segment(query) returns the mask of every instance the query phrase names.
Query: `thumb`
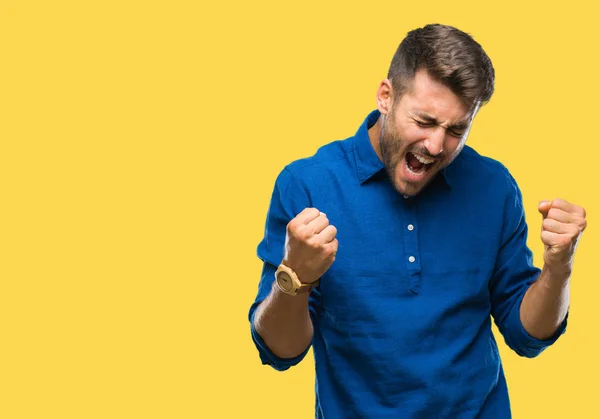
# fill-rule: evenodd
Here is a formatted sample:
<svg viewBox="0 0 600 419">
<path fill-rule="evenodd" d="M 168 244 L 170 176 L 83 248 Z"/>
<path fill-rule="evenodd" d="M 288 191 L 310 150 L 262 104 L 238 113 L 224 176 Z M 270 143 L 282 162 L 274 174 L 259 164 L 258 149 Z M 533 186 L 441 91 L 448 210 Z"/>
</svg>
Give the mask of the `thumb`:
<svg viewBox="0 0 600 419">
<path fill-rule="evenodd" d="M 544 219 L 546 218 L 551 207 L 551 202 L 546 200 L 541 200 L 538 206 L 538 210 L 542 215 Z"/>
</svg>

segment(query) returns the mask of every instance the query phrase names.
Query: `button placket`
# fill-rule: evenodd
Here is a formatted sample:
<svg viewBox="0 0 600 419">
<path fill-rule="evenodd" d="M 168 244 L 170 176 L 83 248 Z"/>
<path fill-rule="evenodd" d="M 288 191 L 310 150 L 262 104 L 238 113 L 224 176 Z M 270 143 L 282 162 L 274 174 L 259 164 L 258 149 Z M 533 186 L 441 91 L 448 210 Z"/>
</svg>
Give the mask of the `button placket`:
<svg viewBox="0 0 600 419">
<path fill-rule="evenodd" d="M 420 290 L 421 272 L 420 256 L 418 243 L 417 212 L 416 204 L 413 200 L 406 209 L 406 215 L 407 217 L 405 227 L 406 227 L 404 244 L 405 246 L 406 264 L 409 280 L 409 288 L 413 293 L 418 294 Z"/>
</svg>

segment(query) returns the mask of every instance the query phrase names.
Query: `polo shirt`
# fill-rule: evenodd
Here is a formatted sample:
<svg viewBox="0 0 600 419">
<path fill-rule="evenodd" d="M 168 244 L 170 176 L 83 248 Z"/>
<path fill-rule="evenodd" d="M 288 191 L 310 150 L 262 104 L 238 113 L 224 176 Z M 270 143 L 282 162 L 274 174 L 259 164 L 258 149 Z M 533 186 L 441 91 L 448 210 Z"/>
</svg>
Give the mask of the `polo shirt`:
<svg viewBox="0 0 600 419">
<path fill-rule="evenodd" d="M 253 326 L 255 310 L 271 291 L 276 268 L 283 258 L 286 224 L 306 207 L 314 207 L 325 213 L 337 230 L 339 246 L 335 261 L 309 296 L 309 309 L 314 329 L 312 342 L 316 373 L 316 418 L 460 418 L 505 419 L 511 417 L 507 386 L 491 324 L 493 319 L 508 346 L 521 356 L 533 358 L 557 340 L 566 328 L 567 318 L 550 339 L 539 340 L 529 335 L 522 325 L 519 310 L 523 295 L 541 271 L 532 265 L 532 254 L 527 245 L 527 228 L 520 190 L 507 169 L 499 162 L 480 155 L 468 146 L 416 196 L 407 198 L 395 190 L 369 140 L 368 129 L 375 124 L 380 114 L 373 110 L 367 117 L 354 136 L 322 146 L 314 156 L 293 162 L 283 169 L 276 180 L 267 216 L 264 236 L 256 251 L 264 264 L 256 298 L 250 309 L 251 335 L 263 363 L 282 371 L 300 362 L 309 348 L 294 359 L 280 359 L 267 346 Z"/>
</svg>

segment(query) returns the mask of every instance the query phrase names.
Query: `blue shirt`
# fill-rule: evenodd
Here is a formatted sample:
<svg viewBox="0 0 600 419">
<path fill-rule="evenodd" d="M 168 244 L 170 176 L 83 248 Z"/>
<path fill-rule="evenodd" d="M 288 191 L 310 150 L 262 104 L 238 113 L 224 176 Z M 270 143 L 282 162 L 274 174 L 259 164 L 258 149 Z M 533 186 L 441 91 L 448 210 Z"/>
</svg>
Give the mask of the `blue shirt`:
<svg viewBox="0 0 600 419">
<path fill-rule="evenodd" d="M 306 207 L 315 207 L 326 213 L 331 223 L 337 227 L 339 246 L 336 259 L 310 297 L 310 313 L 314 328 L 313 344 L 316 372 L 316 418 L 458 418 L 505 419 L 511 416 L 506 382 L 491 326 L 491 315 L 509 347 L 521 356 L 534 357 L 555 341 L 566 329 L 566 319 L 551 339 L 541 341 L 530 336 L 522 326 L 519 310 L 523 295 L 541 271 L 532 265 L 532 255 L 526 244 L 527 229 L 520 190 L 506 168 L 498 162 L 480 155 L 468 147 L 423 190 L 415 197 L 405 198 L 395 190 L 370 142 L 367 130 L 377 121 L 380 112 L 374 111 L 366 119 L 354 137 L 331 143 L 319 149 L 314 156 L 291 163 L 278 175 L 268 212 L 264 237 L 258 246 L 258 256 L 265 262 L 258 293 L 249 315 L 252 324 L 256 307 L 271 292 L 276 266 L 282 261 L 287 223 Z M 274 355 L 251 325 L 251 332 L 262 361 L 278 370 L 285 370 L 301 361 L 307 351 L 293 359 L 281 359 Z"/>
</svg>

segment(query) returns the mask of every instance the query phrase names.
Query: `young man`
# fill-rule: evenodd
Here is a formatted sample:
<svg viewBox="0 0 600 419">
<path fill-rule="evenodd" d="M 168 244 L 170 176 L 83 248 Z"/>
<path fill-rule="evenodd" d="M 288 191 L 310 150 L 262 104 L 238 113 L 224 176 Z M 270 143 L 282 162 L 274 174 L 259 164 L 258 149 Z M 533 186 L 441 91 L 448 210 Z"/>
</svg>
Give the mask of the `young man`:
<svg viewBox="0 0 600 419">
<path fill-rule="evenodd" d="M 251 332 L 263 362 L 283 371 L 299 362 L 313 344 L 316 369 L 316 417 L 321 418 L 509 418 L 510 408 L 505 379 L 491 327 L 491 314 L 507 344 L 521 356 L 534 357 L 550 345 L 565 331 L 569 301 L 569 281 L 575 248 L 586 225 L 584 209 L 560 199 L 540 203 L 539 210 L 543 217 L 541 238 L 545 246 L 543 270 L 533 266 L 531 251 L 526 247 L 527 231 L 519 188 L 505 167 L 464 145 L 477 110 L 492 97 L 495 71 L 485 51 L 470 36 L 450 26 L 430 25 L 410 32 L 394 54 L 387 79 L 381 82 L 377 93 L 377 109 L 368 116 L 354 137 L 324 146 L 312 157 L 289 164 L 277 178 L 268 214 L 264 238 L 257 248 L 264 265 L 257 298 L 250 310 Z"/>
</svg>

